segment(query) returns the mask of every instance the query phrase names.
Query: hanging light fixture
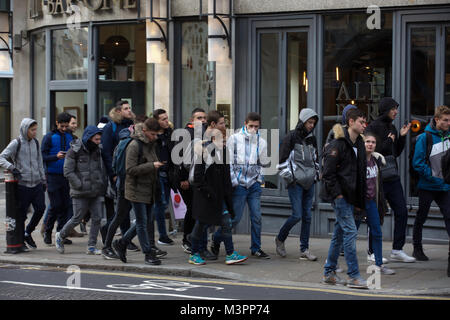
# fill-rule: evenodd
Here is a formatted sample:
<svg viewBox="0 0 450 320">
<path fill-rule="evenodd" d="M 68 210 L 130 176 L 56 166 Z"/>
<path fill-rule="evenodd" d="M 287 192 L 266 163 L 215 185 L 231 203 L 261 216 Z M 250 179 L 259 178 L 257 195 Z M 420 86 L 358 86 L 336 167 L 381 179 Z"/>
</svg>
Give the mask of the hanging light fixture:
<svg viewBox="0 0 450 320">
<path fill-rule="evenodd" d="M 12 73 L 12 52 L 10 42 L 12 26 L 11 23 L 12 19 L 12 13 L 9 7 L 9 1 L 6 1 L 6 8 L 0 8 L 0 73 Z"/>
<path fill-rule="evenodd" d="M 168 46 L 167 29 L 169 17 L 170 0 L 150 0 L 147 7 L 146 30 L 146 35 L 147 63 L 163 63 L 168 61 Z"/>
<path fill-rule="evenodd" d="M 208 0 L 208 61 L 215 61 L 220 63 L 229 62 L 231 58 L 231 28 L 232 0 Z"/>
</svg>

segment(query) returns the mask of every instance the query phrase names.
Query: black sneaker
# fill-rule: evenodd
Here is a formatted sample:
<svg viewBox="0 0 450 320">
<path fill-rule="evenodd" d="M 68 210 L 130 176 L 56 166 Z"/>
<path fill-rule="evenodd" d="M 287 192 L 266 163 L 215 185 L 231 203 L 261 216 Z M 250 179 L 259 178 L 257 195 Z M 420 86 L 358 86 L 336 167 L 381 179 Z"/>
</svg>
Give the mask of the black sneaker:
<svg viewBox="0 0 450 320">
<path fill-rule="evenodd" d="M 220 244 L 221 243 L 217 244 L 214 242 L 213 242 L 210 248 L 212 253 L 216 256 L 218 256 L 220 251 Z"/>
<path fill-rule="evenodd" d="M 37 249 L 37 245 L 36 244 L 31 236 L 32 235 L 26 235 L 28 236 L 24 236 L 24 240 L 26 243 L 27 244 L 33 249 Z"/>
<path fill-rule="evenodd" d="M 260 249 L 258 251 L 254 252 L 252 252 L 252 256 L 257 256 L 255 257 L 266 259 L 270 259 L 270 256 Z"/>
<path fill-rule="evenodd" d="M 146 264 L 155 265 L 159 265 L 161 264 L 161 260 L 157 258 L 156 251 L 152 249 L 152 252 L 150 254 L 146 254 L 145 257 L 145 262 Z"/>
<path fill-rule="evenodd" d="M 17 253 L 25 252 L 29 252 L 30 251 L 28 247 L 27 247 L 25 243 L 24 242 L 23 246 L 18 248 Z"/>
<path fill-rule="evenodd" d="M 63 240 L 63 244 L 65 245 L 68 244 L 66 245 L 71 245 L 73 243 L 69 238 L 68 240 L 67 238 Z"/>
<path fill-rule="evenodd" d="M 107 260 L 119 259 L 119 256 L 115 253 L 113 249 L 109 247 L 110 248 L 103 248 L 102 251 L 102 256 Z"/>
<path fill-rule="evenodd" d="M 52 244 L 52 237 L 51 233 L 49 233 L 45 232 L 44 235 L 44 243 L 49 246 L 53 245 Z"/>
<path fill-rule="evenodd" d="M 154 252 L 157 258 L 161 258 L 167 255 L 167 253 L 168 252 L 161 250 L 155 246 L 154 246 L 150 249 L 154 250 Z"/>
<path fill-rule="evenodd" d="M 134 243 L 130 242 L 127 247 L 128 252 L 129 251 L 131 251 L 135 252 L 140 251 L 139 247 L 137 247 Z"/>
<path fill-rule="evenodd" d="M 122 244 L 120 240 L 119 241 L 118 239 L 113 241 L 112 246 L 115 251 L 119 257 L 121 261 L 125 263 L 127 262 L 126 255 L 126 246 Z"/>
<path fill-rule="evenodd" d="M 204 251 L 200 252 L 200 257 L 205 260 L 210 260 L 208 261 L 217 260 L 218 258 L 218 256 L 210 252 L 206 249 Z"/>
<path fill-rule="evenodd" d="M 163 245 L 173 245 L 174 243 L 174 241 L 167 236 L 166 236 L 164 237 L 163 237 L 158 240 L 158 244 Z"/>
</svg>

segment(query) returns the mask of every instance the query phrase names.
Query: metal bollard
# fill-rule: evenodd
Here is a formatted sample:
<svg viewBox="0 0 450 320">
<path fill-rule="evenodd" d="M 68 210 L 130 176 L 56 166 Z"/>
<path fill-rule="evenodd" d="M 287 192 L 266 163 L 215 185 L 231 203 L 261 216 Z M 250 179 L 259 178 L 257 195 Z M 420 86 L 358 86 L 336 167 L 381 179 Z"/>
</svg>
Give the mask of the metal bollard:
<svg viewBox="0 0 450 320">
<path fill-rule="evenodd" d="M 6 170 L 4 172 L 5 177 L 6 209 L 5 226 L 6 224 L 6 249 L 5 253 L 14 254 L 18 253 L 23 252 L 24 234 L 24 229 L 22 218 L 23 217 L 19 217 L 18 206 L 17 191 L 18 185 L 18 181 L 10 171 Z"/>
</svg>

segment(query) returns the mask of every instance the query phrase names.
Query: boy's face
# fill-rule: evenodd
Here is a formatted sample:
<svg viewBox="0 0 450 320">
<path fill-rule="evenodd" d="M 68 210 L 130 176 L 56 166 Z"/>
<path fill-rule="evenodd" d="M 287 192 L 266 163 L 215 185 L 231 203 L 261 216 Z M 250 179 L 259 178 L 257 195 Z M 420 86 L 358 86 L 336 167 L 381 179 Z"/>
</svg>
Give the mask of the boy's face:
<svg viewBox="0 0 450 320">
<path fill-rule="evenodd" d="M 394 120 L 396 117 L 398 113 L 398 107 L 394 107 L 396 108 L 393 108 L 389 111 L 388 116 L 391 120 Z"/>
<path fill-rule="evenodd" d="M 131 108 L 132 107 L 128 104 L 123 104 L 120 112 L 123 118 L 130 119 L 132 118 L 133 114 Z"/>
<path fill-rule="evenodd" d="M 73 132 L 75 132 L 76 131 L 78 126 L 77 127 L 77 122 L 76 118 L 71 118 L 71 119 L 69 123 L 69 129 Z"/>
<path fill-rule="evenodd" d="M 192 115 L 191 122 L 195 123 L 198 122 L 203 123 L 201 124 L 206 123 L 207 118 L 206 113 L 202 112 L 197 112 Z"/>
<path fill-rule="evenodd" d="M 255 121 L 249 120 L 249 121 L 245 123 L 246 128 L 248 133 L 252 134 L 256 134 L 257 133 L 259 129 L 260 123 L 259 121 Z"/>
<path fill-rule="evenodd" d="M 90 140 L 96 144 L 99 145 L 101 142 L 101 134 L 97 134 L 93 136 Z"/>
<path fill-rule="evenodd" d="M 304 124 L 304 126 L 307 131 L 307 132 L 311 132 L 314 128 L 316 123 L 316 119 L 315 118 L 311 118 L 307 120 Z"/>
<path fill-rule="evenodd" d="M 162 129 L 166 129 L 169 128 L 169 121 L 167 113 L 162 113 L 164 114 L 160 114 L 159 117 L 158 122 Z"/>
<path fill-rule="evenodd" d="M 28 139 L 31 139 L 29 140 L 36 138 L 37 132 L 37 124 L 34 124 L 30 126 L 27 132 Z"/>
<path fill-rule="evenodd" d="M 450 115 L 443 114 L 440 118 L 435 118 L 436 124 L 436 128 L 441 131 L 448 131 L 450 127 Z"/>
<path fill-rule="evenodd" d="M 63 133 L 67 131 L 69 128 L 69 123 L 67 122 L 60 122 L 56 121 L 57 130 L 58 130 Z"/>
<path fill-rule="evenodd" d="M 150 142 L 153 142 L 157 140 L 158 136 L 158 132 L 156 131 L 148 130 L 144 125 L 143 131 L 144 135 L 148 138 Z"/>
<path fill-rule="evenodd" d="M 362 117 L 358 117 L 356 120 L 350 119 L 349 120 L 349 127 L 355 132 L 359 134 L 362 134 L 364 131 L 366 127 L 366 119 Z"/>
</svg>

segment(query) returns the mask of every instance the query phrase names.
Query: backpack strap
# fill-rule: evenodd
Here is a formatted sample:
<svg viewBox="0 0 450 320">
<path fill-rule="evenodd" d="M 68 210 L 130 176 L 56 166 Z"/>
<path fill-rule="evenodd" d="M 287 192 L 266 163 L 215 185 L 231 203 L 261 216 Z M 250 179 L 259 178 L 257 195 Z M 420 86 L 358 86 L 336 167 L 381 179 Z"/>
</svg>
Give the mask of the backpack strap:
<svg viewBox="0 0 450 320">
<path fill-rule="evenodd" d="M 114 135 L 117 129 L 117 125 L 113 120 L 112 123 L 112 130 Z"/>
<path fill-rule="evenodd" d="M 426 160 L 427 164 L 431 167 L 430 159 L 430 155 L 433 147 L 433 137 L 431 133 L 427 131 L 425 132 L 426 136 L 426 149 L 427 151 L 426 156 Z"/>
</svg>

